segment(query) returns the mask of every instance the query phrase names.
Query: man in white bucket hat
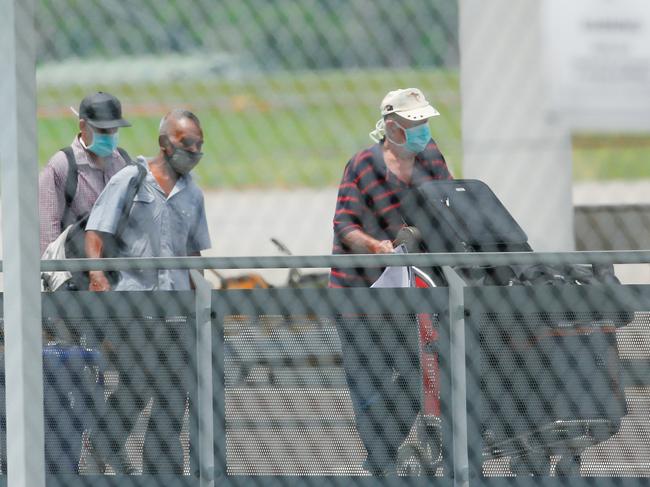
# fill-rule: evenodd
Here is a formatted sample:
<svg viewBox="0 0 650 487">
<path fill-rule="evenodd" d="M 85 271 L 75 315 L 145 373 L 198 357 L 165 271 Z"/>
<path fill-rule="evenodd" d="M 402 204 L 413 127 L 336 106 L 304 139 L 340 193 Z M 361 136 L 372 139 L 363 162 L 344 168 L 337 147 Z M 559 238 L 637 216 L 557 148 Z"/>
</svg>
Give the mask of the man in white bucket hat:
<svg viewBox="0 0 650 487">
<path fill-rule="evenodd" d="M 427 100 L 421 90 L 413 87 L 389 92 L 381 102 L 380 109 L 382 117 L 369 135 L 376 144 L 355 154 L 346 165 L 339 190 L 333 225 L 334 229 L 333 253 L 389 253 L 393 251 L 392 242 L 405 221 L 400 210 L 401 202 L 400 197 L 406 195 L 409 189 L 431 180 L 452 178 L 444 158 L 431 137 L 428 120 L 440 114 Z M 329 284 L 333 287 L 368 287 L 381 275 L 381 269 L 332 269 Z"/>
<path fill-rule="evenodd" d="M 333 253 L 393 253 L 393 242 L 404 223 L 401 207 L 403 199 L 412 188 L 432 180 L 452 178 L 444 159 L 431 137 L 428 121 L 439 114 L 418 88 L 407 88 L 389 92 L 381 102 L 380 111 L 382 116 L 369 136 L 377 143 L 355 154 L 346 165 L 339 189 L 335 214 L 333 221 L 334 232 Z M 341 318 L 337 323 L 343 354 L 343 363 L 354 406 L 357 429 L 367 451 L 365 467 L 371 475 L 389 475 L 396 471 L 398 449 L 408 435 L 419 410 L 418 392 L 420 379 L 414 367 L 395 365 L 409 362 L 401 357 L 394 361 L 384 355 L 385 349 L 381 343 L 368 343 L 368 324 L 353 319 Z M 330 287 L 369 287 L 382 273 L 382 268 L 331 268 Z"/>
</svg>

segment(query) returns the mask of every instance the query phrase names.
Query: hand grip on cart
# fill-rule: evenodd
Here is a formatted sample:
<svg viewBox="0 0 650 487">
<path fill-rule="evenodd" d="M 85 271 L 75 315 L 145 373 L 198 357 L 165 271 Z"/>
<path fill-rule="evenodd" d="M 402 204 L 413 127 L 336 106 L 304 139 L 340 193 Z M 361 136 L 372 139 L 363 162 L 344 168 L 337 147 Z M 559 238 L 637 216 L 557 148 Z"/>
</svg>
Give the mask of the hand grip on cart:
<svg viewBox="0 0 650 487">
<path fill-rule="evenodd" d="M 420 243 L 422 239 L 421 235 L 418 229 L 414 227 L 404 226 L 398 232 L 394 240 L 385 239 L 381 240 L 367 234 L 361 230 L 354 230 L 350 232 L 344 237 L 343 242 L 346 247 L 351 253 L 360 254 L 368 254 L 389 253 L 394 251 L 394 248 L 402 244 L 406 246 L 408 252 L 416 252 L 420 251 Z"/>
<path fill-rule="evenodd" d="M 400 245 L 405 246 L 408 253 L 415 253 L 421 251 L 422 235 L 420 231 L 416 226 L 404 226 L 399 230 L 393 243 L 394 248 Z"/>
</svg>

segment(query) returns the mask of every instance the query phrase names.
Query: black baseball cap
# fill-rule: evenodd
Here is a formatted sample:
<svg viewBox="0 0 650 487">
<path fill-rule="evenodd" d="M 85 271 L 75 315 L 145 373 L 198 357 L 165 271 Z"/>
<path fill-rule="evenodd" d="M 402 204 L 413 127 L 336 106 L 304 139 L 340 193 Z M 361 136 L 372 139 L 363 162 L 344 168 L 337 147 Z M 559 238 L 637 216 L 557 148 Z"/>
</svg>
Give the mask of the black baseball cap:
<svg viewBox="0 0 650 487">
<path fill-rule="evenodd" d="M 85 97 L 81 102 L 79 110 L 79 118 L 85 120 L 92 126 L 101 129 L 105 129 L 131 126 L 130 123 L 122 118 L 121 104 L 117 98 L 109 93 L 101 92 L 96 92 Z"/>
</svg>

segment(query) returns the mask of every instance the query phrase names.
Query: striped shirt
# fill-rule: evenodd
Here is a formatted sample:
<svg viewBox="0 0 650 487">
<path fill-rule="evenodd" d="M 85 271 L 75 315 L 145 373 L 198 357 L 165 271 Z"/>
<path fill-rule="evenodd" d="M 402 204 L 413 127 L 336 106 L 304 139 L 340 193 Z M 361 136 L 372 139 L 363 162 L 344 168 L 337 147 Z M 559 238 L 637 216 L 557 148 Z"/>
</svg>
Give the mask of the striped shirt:
<svg viewBox="0 0 650 487">
<path fill-rule="evenodd" d="M 361 230 L 377 240 L 394 240 L 398 232 L 404 225 L 404 219 L 400 210 L 402 199 L 413 188 L 432 180 L 443 180 L 452 179 L 446 163 L 435 143 L 432 139 L 424 151 L 416 155 L 415 162 L 410 183 L 405 183 L 388 169 L 383 157 L 382 142 L 356 154 L 347 164 L 339 188 L 336 208 L 333 224 L 334 235 L 333 244 L 333 254 L 351 253 L 341 239 L 352 230 Z M 377 279 L 384 269 L 378 268 L 332 268 L 330 274 L 330 287 L 368 287 Z"/>
<path fill-rule="evenodd" d="M 42 171 L 39 178 L 40 248 L 42 254 L 46 247 L 62 233 L 61 223 L 65 210 L 65 187 L 68 174 L 68 164 L 66 156 L 62 151 L 58 151 L 52 157 Z M 118 151 L 114 151 L 110 156 L 104 159 L 104 163 L 101 168 L 96 165 L 77 134 L 71 145 L 78 168 L 78 179 L 77 190 L 70 206 L 72 216 L 76 219 L 81 216 L 90 212 L 91 208 L 111 177 L 126 165 Z"/>
</svg>

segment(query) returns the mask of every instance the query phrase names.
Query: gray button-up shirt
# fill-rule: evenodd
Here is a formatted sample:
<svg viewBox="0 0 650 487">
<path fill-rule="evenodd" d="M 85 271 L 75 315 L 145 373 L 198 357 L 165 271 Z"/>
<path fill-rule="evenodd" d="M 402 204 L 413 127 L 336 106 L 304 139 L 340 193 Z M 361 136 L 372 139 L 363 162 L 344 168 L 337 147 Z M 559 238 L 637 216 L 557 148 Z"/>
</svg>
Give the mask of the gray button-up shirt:
<svg viewBox="0 0 650 487">
<path fill-rule="evenodd" d="M 65 209 L 65 187 L 68 174 L 68 164 L 66 156 L 62 151 L 58 151 L 48 162 L 39 176 L 40 249 L 41 255 L 49 243 L 56 239 L 62 232 L 61 223 Z M 81 143 L 78 134 L 71 144 L 78 169 L 78 177 L 77 192 L 71 203 L 71 213 L 75 219 L 80 216 L 88 213 L 111 177 L 126 165 L 118 151 L 114 151 L 109 157 L 105 158 L 102 167 L 96 166 L 87 150 Z"/>
<path fill-rule="evenodd" d="M 206 218 L 203 194 L 189 174 L 179 178 L 168 197 L 149 170 L 147 162 L 141 155 L 137 162 L 147 167 L 147 174 L 136 196 L 121 238 L 123 245 L 119 257 L 161 257 L 184 256 L 195 254 L 211 246 Z M 126 167 L 112 178 L 97 200 L 91 212 L 86 229 L 115 234 L 123 207 L 129 181 L 137 176 L 137 167 Z M 190 290 L 189 272 L 185 270 L 134 270 L 121 272 L 119 281 L 114 290 Z"/>
</svg>

